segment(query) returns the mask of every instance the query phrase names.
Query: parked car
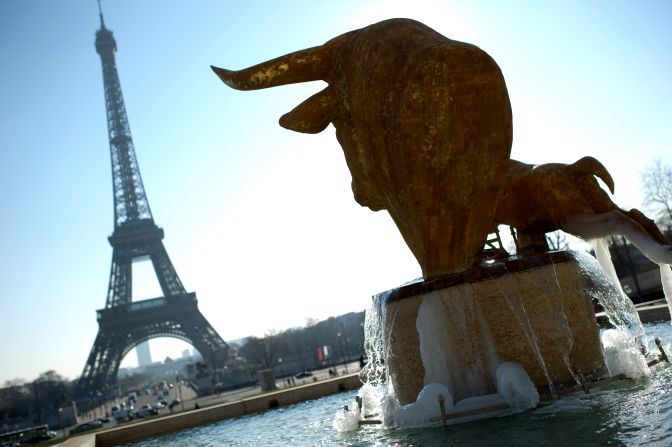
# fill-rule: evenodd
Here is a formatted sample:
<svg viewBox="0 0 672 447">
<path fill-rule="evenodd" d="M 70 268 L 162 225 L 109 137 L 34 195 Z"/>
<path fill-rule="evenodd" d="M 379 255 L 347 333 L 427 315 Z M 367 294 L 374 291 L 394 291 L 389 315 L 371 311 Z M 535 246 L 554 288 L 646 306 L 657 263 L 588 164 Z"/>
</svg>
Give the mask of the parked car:
<svg viewBox="0 0 672 447">
<path fill-rule="evenodd" d="M 295 378 L 299 379 L 303 378 L 312 377 L 313 375 L 311 372 L 307 371 L 303 371 L 295 375 Z"/>
<path fill-rule="evenodd" d="M 78 425 L 72 429 L 70 431 L 71 436 L 73 434 L 80 433 L 103 427 L 103 423 L 97 420 L 93 420 L 93 421 L 86 422 Z"/>
<path fill-rule="evenodd" d="M 134 408 L 132 407 L 129 408 L 124 405 L 120 406 L 112 406 L 111 416 L 118 422 L 120 422 L 132 419 L 133 415 L 131 411 Z"/>
<path fill-rule="evenodd" d="M 154 408 L 150 405 L 149 404 L 145 404 L 136 415 L 141 418 L 152 416 L 158 414 L 158 410 Z"/>
</svg>

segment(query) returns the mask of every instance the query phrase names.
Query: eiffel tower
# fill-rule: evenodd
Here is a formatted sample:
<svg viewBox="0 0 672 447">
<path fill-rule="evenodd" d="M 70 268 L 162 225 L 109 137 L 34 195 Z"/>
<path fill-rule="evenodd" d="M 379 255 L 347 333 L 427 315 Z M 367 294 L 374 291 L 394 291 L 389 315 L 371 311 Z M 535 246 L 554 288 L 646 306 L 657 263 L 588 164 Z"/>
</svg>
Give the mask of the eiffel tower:
<svg viewBox="0 0 672 447">
<path fill-rule="evenodd" d="M 106 28 L 99 2 L 100 29 L 96 33 L 95 47 L 101 58 L 102 64 L 112 169 L 114 200 L 114 232 L 108 239 L 113 248 L 112 264 L 105 308 L 97 311 L 99 330 L 86 364 L 75 390 L 75 396 L 80 399 L 111 395 L 115 387 L 119 365 L 126 354 L 138 344 L 155 337 L 174 337 L 188 342 L 200 352 L 205 362 L 212 368 L 222 367 L 228 356 L 228 346 L 199 311 L 195 293 L 187 293 L 162 243 L 164 232 L 154 222 L 141 178 L 132 140 L 115 62 L 116 42 L 111 31 Z M 132 262 L 147 259 L 151 260 L 163 297 L 132 302 Z"/>
</svg>

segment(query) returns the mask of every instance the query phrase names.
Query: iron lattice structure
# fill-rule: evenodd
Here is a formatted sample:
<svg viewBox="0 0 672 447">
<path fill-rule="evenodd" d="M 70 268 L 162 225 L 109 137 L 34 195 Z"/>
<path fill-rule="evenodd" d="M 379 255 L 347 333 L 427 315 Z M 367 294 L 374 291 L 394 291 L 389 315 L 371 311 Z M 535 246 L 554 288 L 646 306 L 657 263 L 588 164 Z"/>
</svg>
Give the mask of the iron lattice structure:
<svg viewBox="0 0 672 447">
<path fill-rule="evenodd" d="M 155 337 L 174 337 L 188 342 L 198 350 L 211 368 L 222 367 L 228 356 L 228 346 L 199 311 L 195 293 L 187 293 L 175 270 L 162 242 L 165 233 L 154 222 L 140 174 L 131 135 L 115 61 L 116 42 L 111 31 L 106 28 L 100 13 L 101 27 L 96 33 L 95 47 L 101 58 L 103 74 L 114 193 L 114 232 L 108 239 L 113 248 L 112 264 L 105 308 L 97 311 L 99 330 L 75 392 L 77 398 L 89 398 L 109 395 L 115 387 L 119 365 L 126 354 L 138 344 Z M 151 262 L 163 294 L 160 298 L 132 302 L 132 261 L 148 258 Z"/>
</svg>

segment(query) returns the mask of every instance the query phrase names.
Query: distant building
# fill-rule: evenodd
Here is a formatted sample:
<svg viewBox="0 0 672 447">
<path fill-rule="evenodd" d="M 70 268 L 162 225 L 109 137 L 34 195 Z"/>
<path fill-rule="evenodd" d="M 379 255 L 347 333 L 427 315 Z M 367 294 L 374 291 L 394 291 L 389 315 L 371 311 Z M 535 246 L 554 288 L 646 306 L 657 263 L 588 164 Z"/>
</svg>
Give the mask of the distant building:
<svg viewBox="0 0 672 447">
<path fill-rule="evenodd" d="M 187 358 L 191 357 L 191 353 L 189 349 L 186 349 L 182 351 L 182 358 Z"/>
<path fill-rule="evenodd" d="M 148 366 L 152 364 L 151 354 L 148 340 L 136 346 L 136 350 L 138 361 L 138 366 L 142 367 L 143 366 Z"/>
</svg>

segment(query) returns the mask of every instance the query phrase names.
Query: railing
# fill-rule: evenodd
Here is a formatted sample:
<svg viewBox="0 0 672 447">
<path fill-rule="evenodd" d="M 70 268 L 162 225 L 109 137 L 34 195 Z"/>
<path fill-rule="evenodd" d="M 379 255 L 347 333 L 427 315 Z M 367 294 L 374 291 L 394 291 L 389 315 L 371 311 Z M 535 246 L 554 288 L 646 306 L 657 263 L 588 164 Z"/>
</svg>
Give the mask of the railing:
<svg viewBox="0 0 672 447">
<path fill-rule="evenodd" d="M 158 307 L 173 303 L 178 304 L 194 302 L 195 304 L 197 301 L 195 293 L 187 293 L 189 294 L 180 295 L 167 298 L 163 297 L 149 299 L 133 302 L 125 306 L 118 306 L 97 310 L 97 319 L 100 320 L 104 315 L 109 316 L 123 314 L 130 312 L 134 312 Z"/>
<path fill-rule="evenodd" d="M 159 298 L 149 299 L 130 303 L 127 307 L 127 311 L 135 311 L 143 309 L 151 308 L 164 305 L 167 303 L 167 299 L 164 296 Z"/>
</svg>

